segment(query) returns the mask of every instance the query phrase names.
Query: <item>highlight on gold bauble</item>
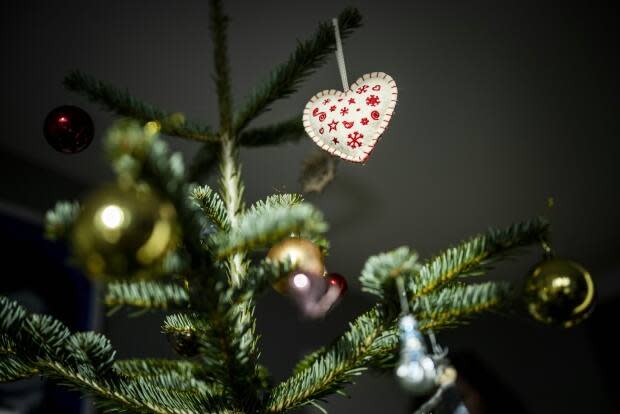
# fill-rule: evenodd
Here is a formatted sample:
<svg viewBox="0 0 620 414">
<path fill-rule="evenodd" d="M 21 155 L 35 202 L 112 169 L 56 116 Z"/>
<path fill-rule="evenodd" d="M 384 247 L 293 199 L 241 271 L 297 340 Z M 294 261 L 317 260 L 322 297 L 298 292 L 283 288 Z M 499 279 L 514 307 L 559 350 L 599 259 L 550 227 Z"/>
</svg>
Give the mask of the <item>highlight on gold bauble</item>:
<svg viewBox="0 0 620 414">
<path fill-rule="evenodd" d="M 325 272 L 325 268 L 323 256 L 318 246 L 309 240 L 296 237 L 292 237 L 279 242 L 270 249 L 267 255 L 268 258 L 274 261 L 283 261 L 290 260 L 297 272 L 323 276 Z M 287 290 L 288 278 L 284 277 L 273 285 L 274 289 L 282 294 L 286 294 Z"/>
<path fill-rule="evenodd" d="M 574 326 L 586 318 L 591 312 L 594 306 L 596 294 L 594 284 L 590 273 L 580 265 L 568 260 L 555 258 L 539 262 L 525 280 L 524 297 L 528 312 L 537 320 L 545 324 L 558 325 L 566 328 Z"/>
<path fill-rule="evenodd" d="M 115 185 L 108 185 L 90 195 L 82 205 L 82 209 L 73 228 L 71 242 L 74 254 L 89 276 L 96 278 L 117 278 L 146 277 L 154 274 L 162 259 L 175 245 L 177 240 L 176 213 L 172 204 L 164 200 L 146 185 L 126 188 Z"/>
</svg>

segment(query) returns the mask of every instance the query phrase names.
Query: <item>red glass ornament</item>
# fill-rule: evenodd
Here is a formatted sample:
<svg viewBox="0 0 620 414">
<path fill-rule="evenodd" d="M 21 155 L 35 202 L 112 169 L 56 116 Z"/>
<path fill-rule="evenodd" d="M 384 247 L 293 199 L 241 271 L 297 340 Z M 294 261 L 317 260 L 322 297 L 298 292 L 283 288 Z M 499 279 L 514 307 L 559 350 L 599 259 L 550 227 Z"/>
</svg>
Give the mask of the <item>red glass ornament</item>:
<svg viewBox="0 0 620 414">
<path fill-rule="evenodd" d="M 347 290 L 348 288 L 348 284 L 345 277 L 337 273 L 328 273 L 327 278 L 329 285 L 339 287 L 340 291 L 339 297 L 342 297 Z"/>
<path fill-rule="evenodd" d="M 63 153 L 72 154 L 77 153 L 85 149 L 92 142 L 94 135 L 94 124 L 89 114 L 82 109 L 75 106 L 66 105 L 55 108 L 46 116 L 43 129 L 44 135 L 48 143 L 56 150 Z"/>
</svg>

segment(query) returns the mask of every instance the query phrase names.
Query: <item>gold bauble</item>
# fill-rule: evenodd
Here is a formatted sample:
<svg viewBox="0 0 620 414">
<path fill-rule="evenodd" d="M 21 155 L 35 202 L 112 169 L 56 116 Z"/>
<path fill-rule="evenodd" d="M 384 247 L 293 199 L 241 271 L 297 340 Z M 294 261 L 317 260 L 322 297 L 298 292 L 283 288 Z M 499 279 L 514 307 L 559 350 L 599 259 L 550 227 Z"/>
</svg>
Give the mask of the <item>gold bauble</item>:
<svg viewBox="0 0 620 414">
<path fill-rule="evenodd" d="M 179 355 L 187 357 L 192 357 L 196 356 L 199 352 L 199 343 L 197 339 L 195 334 L 189 331 L 183 331 L 181 332 L 173 332 L 168 334 L 168 339 L 170 343 L 173 348 Z"/>
<path fill-rule="evenodd" d="M 176 213 L 172 204 L 163 200 L 146 186 L 124 188 L 114 185 L 109 185 L 90 195 L 83 204 L 82 209 L 74 226 L 71 239 L 74 254 L 89 276 L 97 278 L 120 278 L 143 277 L 153 274 L 164 256 L 176 243 L 176 227 L 175 223 Z"/>
<path fill-rule="evenodd" d="M 270 249 L 267 255 L 268 258 L 274 261 L 281 261 L 290 260 L 294 267 L 296 272 L 302 272 L 320 276 L 324 276 L 325 270 L 323 256 L 317 245 L 307 239 L 292 237 L 279 242 Z M 286 276 L 275 283 L 273 286 L 275 290 L 282 294 L 286 294 L 287 280 Z"/>
<path fill-rule="evenodd" d="M 580 265 L 571 261 L 555 258 L 543 261 L 536 266 L 527 277 L 524 290 L 524 297 L 529 313 L 537 320 L 543 323 L 557 325 L 568 328 L 573 326 L 580 322 L 588 316 L 594 306 L 596 293 L 592 278 L 588 271 Z"/>
</svg>

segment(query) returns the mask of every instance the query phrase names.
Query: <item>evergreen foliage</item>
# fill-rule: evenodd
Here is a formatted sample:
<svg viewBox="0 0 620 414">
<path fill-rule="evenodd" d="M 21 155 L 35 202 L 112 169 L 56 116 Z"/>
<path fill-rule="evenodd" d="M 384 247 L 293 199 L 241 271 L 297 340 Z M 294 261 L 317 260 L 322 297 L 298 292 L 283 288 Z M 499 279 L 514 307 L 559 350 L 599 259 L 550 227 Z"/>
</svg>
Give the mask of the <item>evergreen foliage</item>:
<svg viewBox="0 0 620 414">
<path fill-rule="evenodd" d="M 299 43 L 287 62 L 275 68 L 266 82 L 252 93 L 238 111 L 234 112 L 226 41 L 228 22 L 220 0 L 211 0 L 210 27 L 214 44 L 215 79 L 219 108 L 219 130 L 215 132 L 199 124 L 184 122 L 114 87 L 75 70 L 66 77 L 64 85 L 115 113 L 134 120 L 121 120 L 112 127 L 106 138 L 106 153 L 119 179 L 152 185 L 177 208 L 183 242 L 166 260 L 167 273 L 162 279 L 106 281 L 104 303 L 113 308 L 123 306 L 167 312 L 161 330 L 167 335 L 187 334 L 197 345 L 197 356 L 174 359 L 140 359 L 118 360 L 110 341 L 101 334 L 90 332 L 71 333 L 61 322 L 47 315 L 30 314 L 11 299 L 0 296 L 0 381 L 5 382 L 41 375 L 93 396 L 97 404 L 108 412 L 135 412 L 173 414 L 214 413 L 279 413 L 309 404 L 323 409 L 319 404 L 329 395 L 344 392 L 344 387 L 369 369 L 391 370 L 398 354 L 399 339 L 396 327 L 400 309 L 395 280 L 403 280 L 408 305 L 424 329 L 438 329 L 461 324 L 479 313 L 499 309 L 511 303 L 511 289 L 507 284 L 493 282 L 475 283 L 469 277 L 485 274 L 492 265 L 523 248 L 547 239 L 548 224 L 540 218 L 474 237 L 421 263 L 413 250 L 403 247 L 368 258 L 360 277 L 363 290 L 377 296 L 377 304 L 353 321 L 340 337 L 300 361 L 289 378 L 272 387 L 268 371 L 260 363 L 260 349 L 254 313 L 255 301 L 274 283 L 294 270 L 291 263 L 266 260 L 256 263 L 247 256 L 252 250 L 268 247 L 294 233 L 314 240 L 326 252 L 328 245 L 324 235 L 328 227 L 321 213 L 298 194 L 275 194 L 245 208 L 238 147 L 282 144 L 304 135 L 299 116 L 271 126 L 246 129 L 250 123 L 276 101 L 292 94 L 303 80 L 324 63 L 336 47 L 331 22 L 322 22 L 313 37 Z M 78 203 L 61 202 L 46 215 L 46 234 L 53 239 L 66 238 L 79 211 Z M 156 129 L 165 134 L 204 142 L 187 172 L 180 154 L 171 154 Z M 361 15 L 350 7 L 339 15 L 340 33 L 345 38 L 361 25 Z M 218 162 L 220 178 L 218 189 L 191 183 L 212 170 Z"/>
<path fill-rule="evenodd" d="M 168 310 L 169 309 L 182 309 L 187 307 L 189 303 L 189 297 L 187 291 L 183 288 L 173 283 L 169 283 L 150 281 L 120 281 L 107 283 L 104 299 L 105 305 L 110 307 L 121 306 L 129 306 L 138 308 Z"/>
</svg>

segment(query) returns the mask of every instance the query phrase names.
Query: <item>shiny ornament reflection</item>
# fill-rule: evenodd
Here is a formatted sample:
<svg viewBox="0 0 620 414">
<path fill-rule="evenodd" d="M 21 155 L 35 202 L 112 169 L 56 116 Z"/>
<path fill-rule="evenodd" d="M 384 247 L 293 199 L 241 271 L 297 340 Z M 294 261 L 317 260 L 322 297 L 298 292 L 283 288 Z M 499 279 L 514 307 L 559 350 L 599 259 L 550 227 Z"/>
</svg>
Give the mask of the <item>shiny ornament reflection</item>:
<svg viewBox="0 0 620 414">
<path fill-rule="evenodd" d="M 348 284 L 345 277 L 340 274 L 333 272 L 331 272 L 326 275 L 329 284 L 338 288 L 339 290 L 339 297 L 342 297 L 346 292 L 348 288 Z"/>
<path fill-rule="evenodd" d="M 417 322 L 412 315 L 405 315 L 400 320 L 399 325 L 401 348 L 400 360 L 396 370 L 396 375 L 403 388 L 415 395 L 423 395 L 428 393 L 434 389 L 437 385 L 438 371 L 434 360 L 428 354 L 423 337 L 417 326 Z"/>
<path fill-rule="evenodd" d="M 591 276 L 587 270 L 580 265 L 571 261 L 554 258 L 540 263 L 531 271 L 525 283 L 524 298 L 528 311 L 536 320 L 548 324 L 558 325 L 566 328 L 574 326 L 586 318 L 591 312 L 595 303 L 595 287 Z"/>
<path fill-rule="evenodd" d="M 69 105 L 65 105 L 56 108 L 49 112 L 44 121 L 43 132 L 48 144 L 58 151 L 67 154 L 74 154 L 80 152 L 88 147 L 94 138 L 94 125 L 92 119 L 89 114 L 79 107 Z"/>
<path fill-rule="evenodd" d="M 310 282 L 309 277 L 302 273 L 298 273 L 293 276 L 293 284 L 296 289 L 301 290 L 305 290 L 310 287 Z"/>
<path fill-rule="evenodd" d="M 71 240 L 74 253 L 89 275 L 95 277 L 125 278 L 148 275 L 155 272 L 155 267 L 167 252 L 175 246 L 176 238 L 175 210 L 171 204 L 162 200 L 151 190 L 146 187 L 139 189 L 123 189 L 115 185 L 103 188 L 91 195 L 84 203 L 73 229 Z"/>
<path fill-rule="evenodd" d="M 115 205 L 111 205 L 103 208 L 103 209 L 100 215 L 102 223 L 109 229 L 118 229 L 122 224 L 124 220 L 124 214 L 122 210 L 119 206 Z"/>
<path fill-rule="evenodd" d="M 342 294 L 341 288 L 334 284 L 329 283 L 328 279 L 322 276 L 314 274 L 296 272 L 288 276 L 286 286 L 287 294 L 297 305 L 304 317 L 312 319 L 320 318 L 326 315 L 338 301 Z"/>
<path fill-rule="evenodd" d="M 284 261 L 289 260 L 293 265 L 297 273 L 317 275 L 322 277 L 325 272 L 325 268 L 322 254 L 317 245 L 307 239 L 292 237 L 279 242 L 270 249 L 267 255 L 268 258 L 274 261 Z M 288 276 L 280 280 L 273 285 L 274 289 L 282 294 L 287 294 L 288 285 Z"/>
</svg>

